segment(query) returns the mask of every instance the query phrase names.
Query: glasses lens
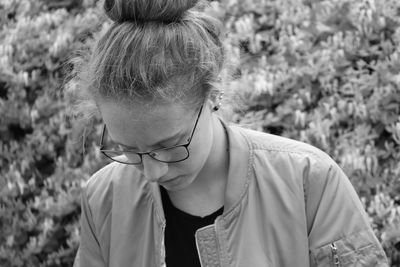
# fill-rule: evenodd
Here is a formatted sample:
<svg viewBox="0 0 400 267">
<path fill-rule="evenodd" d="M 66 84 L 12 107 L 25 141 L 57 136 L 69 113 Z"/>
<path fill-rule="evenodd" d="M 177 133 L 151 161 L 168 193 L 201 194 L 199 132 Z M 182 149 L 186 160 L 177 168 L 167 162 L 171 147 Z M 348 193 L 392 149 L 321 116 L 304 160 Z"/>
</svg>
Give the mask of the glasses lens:
<svg viewBox="0 0 400 267">
<path fill-rule="evenodd" d="M 164 162 L 175 162 L 184 160 L 184 159 L 188 158 L 189 154 L 188 149 L 184 146 L 179 146 L 173 148 L 157 150 L 150 153 L 150 156 L 155 159 Z"/>
<path fill-rule="evenodd" d="M 105 130 L 102 146 L 102 153 L 106 156 L 114 161 L 125 164 L 141 164 L 142 160 L 140 155 L 133 152 L 129 152 L 123 151 L 123 148 L 119 145 L 113 142 L 107 132 Z M 184 146 L 178 146 L 176 147 L 156 150 L 149 153 L 149 156 L 156 160 L 163 162 L 169 163 L 178 162 L 186 159 L 189 157 L 189 153 L 188 149 Z"/>
</svg>

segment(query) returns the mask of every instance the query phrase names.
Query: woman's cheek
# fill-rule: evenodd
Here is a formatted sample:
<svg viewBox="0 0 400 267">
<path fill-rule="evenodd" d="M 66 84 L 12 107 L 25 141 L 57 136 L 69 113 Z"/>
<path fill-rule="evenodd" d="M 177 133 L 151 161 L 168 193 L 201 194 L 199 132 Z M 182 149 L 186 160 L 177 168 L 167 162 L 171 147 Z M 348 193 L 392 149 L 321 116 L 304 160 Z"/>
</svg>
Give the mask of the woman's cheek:
<svg viewBox="0 0 400 267">
<path fill-rule="evenodd" d="M 196 150 L 196 154 L 193 150 L 189 150 L 189 158 L 175 166 L 177 172 L 182 173 L 180 174 L 188 175 L 197 173 L 202 167 L 207 157 L 206 157 L 204 149 L 200 149 L 202 148 Z M 173 169 L 170 171 L 174 171 Z"/>
</svg>

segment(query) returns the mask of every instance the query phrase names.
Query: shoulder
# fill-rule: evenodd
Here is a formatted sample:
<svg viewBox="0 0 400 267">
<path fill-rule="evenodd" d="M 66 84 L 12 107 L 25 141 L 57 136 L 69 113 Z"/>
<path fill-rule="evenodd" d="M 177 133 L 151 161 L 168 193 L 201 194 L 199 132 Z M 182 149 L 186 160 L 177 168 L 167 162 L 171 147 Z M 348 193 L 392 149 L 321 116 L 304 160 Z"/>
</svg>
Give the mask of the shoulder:
<svg viewBox="0 0 400 267">
<path fill-rule="evenodd" d="M 85 184 L 83 188 L 83 194 L 93 212 L 102 213 L 106 213 L 111 210 L 112 203 L 115 195 L 125 191 L 126 188 L 132 189 L 133 188 L 139 188 L 139 184 L 143 181 L 139 172 L 134 166 L 120 164 L 114 162 L 105 166 L 92 175 Z"/>
<path fill-rule="evenodd" d="M 331 168 L 339 168 L 337 164 L 327 153 L 316 147 L 300 141 L 284 137 L 244 128 L 236 125 L 229 126 L 232 130 L 241 134 L 247 142 L 250 150 L 250 161 L 256 173 L 262 172 L 266 166 L 282 173 L 298 173 L 307 174 L 306 178 L 309 176 L 316 176 L 320 177 L 327 174 Z"/>
<path fill-rule="evenodd" d="M 250 149 L 269 152 L 273 152 L 302 155 L 306 157 L 311 157 L 316 159 L 331 160 L 330 156 L 325 152 L 318 148 L 307 143 L 292 139 L 284 137 L 263 132 L 257 131 L 234 125 L 235 126 L 231 126 L 232 129 L 241 133 L 245 137 L 248 142 Z"/>
<path fill-rule="evenodd" d="M 123 174 L 124 170 L 122 165 L 114 162 L 103 167 L 92 175 L 86 182 L 84 188 L 88 197 L 94 197 L 101 192 L 106 192 L 112 189 L 114 183 L 118 181 Z"/>
</svg>

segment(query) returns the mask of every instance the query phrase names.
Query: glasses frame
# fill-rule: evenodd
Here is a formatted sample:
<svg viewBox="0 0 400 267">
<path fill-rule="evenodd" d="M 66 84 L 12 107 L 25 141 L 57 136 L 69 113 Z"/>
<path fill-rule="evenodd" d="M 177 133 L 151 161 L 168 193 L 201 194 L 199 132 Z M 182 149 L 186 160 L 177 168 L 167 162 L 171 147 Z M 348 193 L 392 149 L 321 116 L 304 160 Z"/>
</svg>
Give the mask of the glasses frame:
<svg viewBox="0 0 400 267">
<path fill-rule="evenodd" d="M 188 147 L 189 146 L 191 142 L 196 128 L 203 108 L 203 104 L 200 108 L 196 121 L 190 136 L 188 139 L 187 143 L 183 144 L 180 144 L 169 147 L 164 148 L 156 149 L 146 152 L 136 152 L 132 150 L 122 150 L 118 151 L 114 150 L 109 150 L 105 149 L 104 144 L 104 140 L 106 129 L 106 124 L 103 125 L 103 128 L 100 143 L 100 152 L 105 156 L 110 159 L 114 161 L 122 164 L 133 165 L 138 165 L 142 164 L 144 155 L 147 155 L 153 159 L 160 162 L 167 163 L 175 163 L 183 161 L 190 157 L 190 153 Z M 152 155 L 152 153 L 172 149 L 178 147 L 183 147 L 185 148 L 187 152 L 187 156 L 183 159 L 175 161 L 163 161 L 156 158 Z M 140 158 L 140 162 L 138 163 L 129 163 L 118 161 L 107 155 L 107 152 L 114 153 L 132 153 L 137 154 Z"/>
</svg>

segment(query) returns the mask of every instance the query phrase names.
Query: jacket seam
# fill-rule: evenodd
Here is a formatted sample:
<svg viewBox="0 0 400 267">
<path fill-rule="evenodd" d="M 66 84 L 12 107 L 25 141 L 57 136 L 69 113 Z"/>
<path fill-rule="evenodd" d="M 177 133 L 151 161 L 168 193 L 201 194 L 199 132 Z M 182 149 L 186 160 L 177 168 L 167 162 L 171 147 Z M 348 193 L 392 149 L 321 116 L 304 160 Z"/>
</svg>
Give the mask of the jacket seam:
<svg viewBox="0 0 400 267">
<path fill-rule="evenodd" d="M 313 167 L 317 172 L 325 173 L 325 178 L 327 179 L 330 173 L 333 168 L 333 164 L 325 161 L 321 159 L 319 155 L 310 151 L 293 151 L 293 150 L 276 147 L 259 145 L 260 144 L 254 144 L 255 150 L 262 151 L 268 151 L 288 153 L 293 155 L 308 156 L 320 164 L 314 164 Z M 307 177 L 302 177 L 301 185 L 299 182 L 299 186 L 303 187 L 298 189 L 303 193 L 305 213 L 307 212 L 308 192 L 308 188 L 306 184 Z M 310 170 L 308 177 L 312 171 L 311 168 L 311 164 L 307 164 Z M 321 150 L 323 156 L 329 156 L 327 153 Z M 354 203 L 353 199 L 352 201 L 353 205 Z M 306 230 L 308 233 L 308 228 Z M 307 224 L 308 226 L 308 221 Z"/>
<path fill-rule="evenodd" d="M 302 152 L 298 151 L 294 151 L 289 149 L 283 149 L 275 147 L 267 147 L 259 146 L 258 144 L 254 144 L 254 150 L 258 150 L 269 151 L 283 152 L 295 154 L 302 155 L 307 155 L 312 156 L 312 158 L 318 161 L 320 161 L 320 160 L 317 154 L 311 152 L 307 152 L 303 151 Z M 326 152 L 321 151 L 326 154 Z"/>
<path fill-rule="evenodd" d="M 94 223 L 93 218 L 93 213 L 89 203 L 89 201 L 87 193 L 87 186 L 82 192 L 84 199 L 87 205 L 88 211 L 87 217 L 90 217 L 87 219 L 90 219 L 92 227 L 93 227 L 92 232 L 95 236 L 96 240 L 96 242 L 99 246 L 100 248 L 100 242 L 99 242 L 97 237 L 99 234 Z"/>
<path fill-rule="evenodd" d="M 247 170 L 245 179 L 245 183 L 242 190 L 241 191 L 238 198 L 227 212 L 220 217 L 225 221 L 225 217 L 229 216 L 240 204 L 245 195 L 248 193 L 248 189 L 249 187 L 252 170 L 252 166 L 254 161 L 254 150 L 252 144 L 248 139 L 246 135 L 239 131 L 239 132 L 245 140 L 246 144 L 249 149 L 249 158 L 247 164 Z"/>
<path fill-rule="evenodd" d="M 274 148 L 273 148 L 258 147 L 253 150 L 262 151 L 272 151 L 281 152 L 298 155 L 307 155 L 312 157 L 312 159 L 318 162 L 324 162 L 322 161 L 321 161 L 317 154 L 313 153 L 308 153 L 295 151 L 282 149 Z M 302 183 L 303 186 L 302 191 L 303 191 L 305 203 L 306 203 L 307 199 L 305 184 L 305 182 L 304 177 Z M 314 167 L 320 171 L 322 171 L 323 168 L 318 164 L 317 163 Z M 330 163 L 328 167 L 327 165 L 328 172 L 327 170 L 327 176 L 328 174 L 330 169 L 333 167 Z"/>
<path fill-rule="evenodd" d="M 154 206 L 155 207 L 154 209 L 157 217 L 160 223 L 163 224 L 165 223 L 165 218 L 163 218 L 159 212 L 159 209 L 163 209 L 162 205 L 161 208 L 155 199 L 153 194 L 152 189 L 149 183 L 147 183 L 145 184 L 147 193 L 149 196 L 151 202 Z"/>
<path fill-rule="evenodd" d="M 82 191 L 83 196 L 81 196 L 85 199 L 82 201 L 85 201 L 87 205 L 88 213 L 86 216 L 90 222 L 88 220 L 88 223 L 91 229 L 91 231 L 94 236 L 96 242 L 99 248 L 100 252 L 100 256 L 103 262 L 106 263 L 106 262 L 103 255 L 102 254 L 102 247 L 98 239 L 99 234 L 96 228 L 95 224 L 93 220 L 93 213 L 90 206 L 88 197 L 87 193 L 88 195 L 87 189 L 88 191 L 87 185 Z"/>
</svg>

